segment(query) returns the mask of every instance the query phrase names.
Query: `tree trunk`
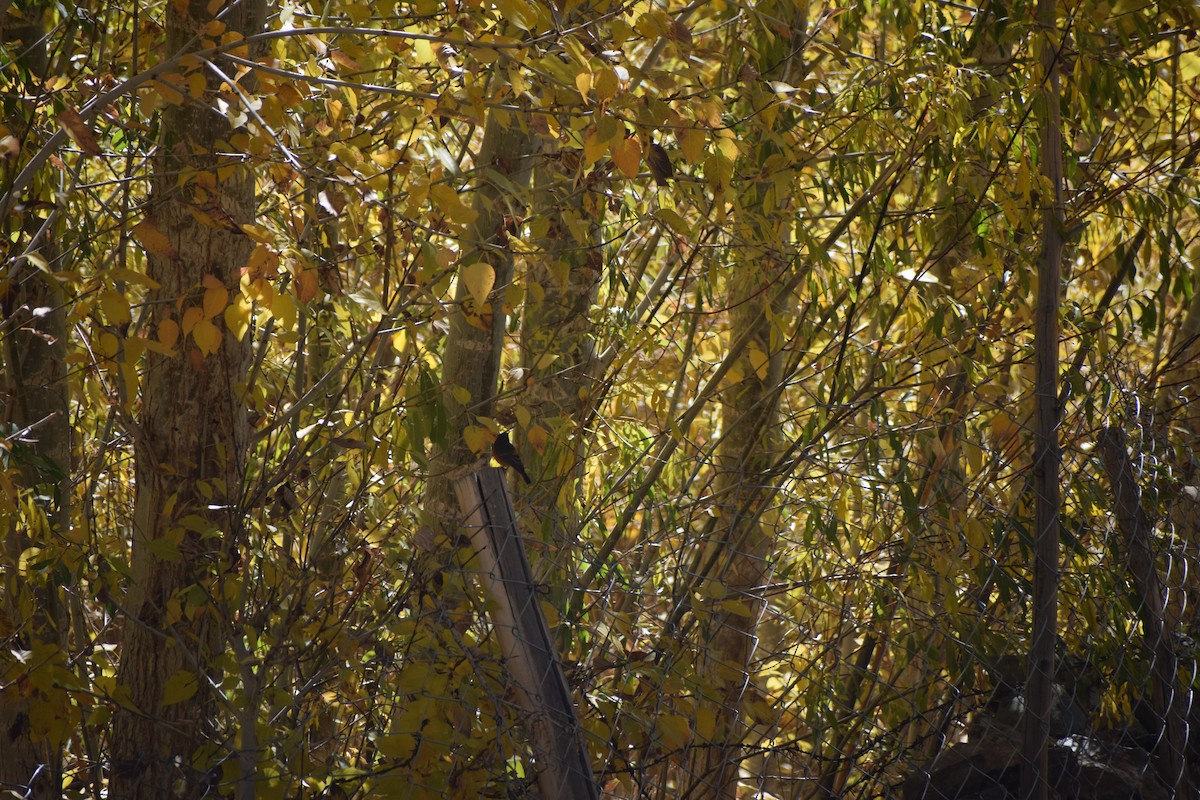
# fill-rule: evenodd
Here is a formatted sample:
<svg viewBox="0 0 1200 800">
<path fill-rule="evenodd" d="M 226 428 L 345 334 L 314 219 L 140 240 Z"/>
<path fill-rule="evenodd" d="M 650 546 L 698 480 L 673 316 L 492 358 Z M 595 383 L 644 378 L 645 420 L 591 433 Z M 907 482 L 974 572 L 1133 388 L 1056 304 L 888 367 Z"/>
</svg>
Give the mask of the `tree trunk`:
<svg viewBox="0 0 1200 800">
<path fill-rule="evenodd" d="M 474 171 L 482 177 L 493 170 L 507 178 L 507 186 L 482 178 L 475 191 L 474 209 L 478 215 L 465 234 L 465 241 L 479 244 L 461 254 L 458 285 L 443 353 L 442 394 L 449 421 L 448 438 L 435 453 L 424 503 L 427 526 L 437 534 L 450 535 L 458 515 L 452 482 L 455 471 L 478 460 L 481 454 L 474 453 L 464 441 L 464 430 L 480 416 L 493 416 L 507 317 L 505 311 L 506 293 L 513 274 L 513 255 L 504 245 L 511 219 L 522 214 L 527 198 L 508 195 L 508 184 L 522 192 L 530 181 L 532 139 L 522 120 L 502 111 L 489 115 Z M 482 261 L 493 267 L 495 277 L 486 308 L 475 308 L 463 273 L 467 268 Z M 435 549 L 434 539 L 422 543 L 428 551 Z"/>
<path fill-rule="evenodd" d="M 142 224 L 156 229 L 168 245 L 143 228 L 142 242 L 148 243 L 148 275 L 160 284 L 147 298 L 158 333 L 174 322 L 182 329 L 173 355 L 147 354 L 144 367 L 141 414 L 133 431 L 137 478 L 129 591 L 122 606 L 125 615 L 112 738 L 111 798 L 199 797 L 210 789 L 215 752 L 201 750 L 213 742 L 214 714 L 210 684 L 218 679 L 214 657 L 224 650 L 210 602 L 214 581 L 219 572 L 237 568 L 240 524 L 238 509 L 250 430 L 239 388 L 248 367 L 248 344 L 228 332 L 205 293 L 237 293 L 241 268 L 247 263 L 253 242 L 232 225 L 204 224 L 188 207 L 219 207 L 239 225 L 254 219 L 254 177 L 231 152 L 229 123 L 216 112 L 216 82 L 204 65 L 196 66 L 207 87 L 200 100 L 167 107 L 162 114 L 150 209 Z M 214 18 L 204 0 L 167 5 L 167 52 L 178 52 Z M 251 33 L 262 23 L 258 7 L 242 6 L 221 18 L 230 30 Z"/>
<path fill-rule="evenodd" d="M 1059 55 L 1063 43 L 1057 29 L 1056 0 L 1038 0 L 1037 19 L 1041 34 L 1040 53 L 1043 71 L 1044 116 L 1041 122 L 1040 168 L 1052 192 L 1043 210 L 1042 250 L 1038 261 L 1038 288 L 1035 315 L 1036 397 L 1034 475 L 1035 512 L 1034 591 L 1031 606 L 1033 619 L 1026 698 L 1022 775 L 1019 797 L 1023 800 L 1045 800 L 1049 794 L 1048 754 L 1055 671 L 1061 494 L 1059 479 L 1062 456 L 1058 440 L 1059 404 L 1058 398 L 1060 329 L 1059 308 L 1062 288 L 1063 228 L 1063 144 L 1059 86 Z"/>
<path fill-rule="evenodd" d="M 516 398 L 530 413 L 545 443 L 540 452 L 528 444 L 526 435 L 514 439 L 538 487 L 531 495 L 534 505 L 524 519 L 530 534 L 540 533 L 552 546 L 548 569 L 538 570 L 539 579 L 547 580 L 556 604 L 570 575 L 550 575 L 547 571 L 571 563 L 570 551 L 578 542 L 578 510 L 570 487 L 582 477 L 586 426 L 598 393 L 591 307 L 594 303 L 603 266 L 603 253 L 599 235 L 605 198 L 593 188 L 594 173 L 577 184 L 571 160 L 549 139 L 544 139 L 535 176 L 535 209 L 546 218 L 545 231 L 538 238 L 537 255 L 528 259 L 522 327 L 522 390 Z"/>
<path fill-rule="evenodd" d="M 771 497 L 772 467 L 775 463 L 779 392 L 783 369 L 782 355 L 771 347 L 771 315 L 765 305 L 773 293 L 760 288 L 773 279 L 765 270 L 753 270 L 756 279 L 743 280 L 731 294 L 730 333 L 734 341 L 753 329 L 753 338 L 742 358 L 741 379 L 721 395 L 722 436 L 717 449 L 715 497 L 721 498 L 716 530 L 721 533 L 706 559 L 705 574 L 722 586 L 720 607 L 706 617 L 700 665 L 702 681 L 717 709 L 712 741 L 704 743 L 693 765 L 693 781 L 697 782 L 699 797 L 736 799 L 740 751 L 748 726 L 742 719 L 743 702 L 753 692 L 751 662 L 757 640 L 756 630 L 766 601 L 755 590 L 763 585 L 766 565 L 777 537 L 772 522 L 764 518 Z"/>
<path fill-rule="evenodd" d="M 71 473 L 71 438 L 66 361 L 67 332 L 64 295 L 57 281 L 28 261 L 11 261 L 12 271 L 0 284 L 0 342 L 4 342 L 0 373 L 0 434 L 14 466 L 19 466 L 19 491 L 31 498 L 0 531 L 3 540 L 0 599 L 0 641 L 8 642 L 0 671 L 11 676 L 9 653 L 18 650 L 34 654 L 27 666 L 32 670 L 66 665 L 66 614 L 61 605 L 65 588 L 44 571 L 20 567 L 21 555 L 34 546 L 49 554 L 61 548 L 70 525 Z M 24 676 L 0 691 L 0 786 L 18 790 L 18 795 L 35 799 L 59 797 L 62 779 L 62 743 L 68 732 L 50 724 L 47 715 L 66 714 L 71 701 L 64 689 L 30 688 Z M 42 15 L 49 10 L 36 3 L 32 9 L 14 9 L 0 16 L 0 38 L 21 53 L 16 67 L 27 77 L 27 93 L 35 96 L 49 72 Z M 14 214 L 3 221 L 4 240 L 19 254 L 29 247 L 54 270 L 60 255 L 53 224 L 44 232 L 42 219 L 31 212 L 24 216 Z M 30 121 L 7 118 L 18 139 L 26 140 Z M 50 206 L 52 197 L 49 191 L 32 195 Z M 4 185 L 10 176 L 0 173 Z"/>
</svg>

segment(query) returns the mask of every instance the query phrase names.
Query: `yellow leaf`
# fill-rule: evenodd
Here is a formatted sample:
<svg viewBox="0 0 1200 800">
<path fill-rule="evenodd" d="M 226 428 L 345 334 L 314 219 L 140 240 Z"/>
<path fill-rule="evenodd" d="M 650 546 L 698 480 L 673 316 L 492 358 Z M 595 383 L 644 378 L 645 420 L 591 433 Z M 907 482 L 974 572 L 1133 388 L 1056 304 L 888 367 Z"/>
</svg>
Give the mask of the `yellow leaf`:
<svg viewBox="0 0 1200 800">
<path fill-rule="evenodd" d="M 494 438 L 491 432 L 481 426 L 469 425 L 463 431 L 464 440 L 468 447 L 473 453 L 480 454 L 484 453 L 490 446 Z"/>
<path fill-rule="evenodd" d="M 141 357 L 147 348 L 148 340 L 139 336 L 137 337 L 125 338 L 124 345 L 123 361 L 128 364 L 135 362 Z"/>
<path fill-rule="evenodd" d="M 145 349 L 151 352 L 166 356 L 172 356 L 176 354 L 174 350 L 158 341 L 149 339 L 145 339 L 144 342 Z"/>
<path fill-rule="evenodd" d="M 756 612 L 747 602 L 735 599 L 726 599 L 717 604 L 717 608 L 724 612 L 734 616 L 748 618 L 752 618 Z"/>
<path fill-rule="evenodd" d="M 157 337 L 159 342 L 164 346 L 169 349 L 173 348 L 177 342 L 180 331 L 179 324 L 172 319 L 168 318 L 160 322 L 157 329 Z"/>
<path fill-rule="evenodd" d="M 779 713 L 769 699 L 756 692 L 748 693 L 744 702 L 746 711 L 753 720 L 760 725 L 769 725 L 779 719 Z"/>
<path fill-rule="evenodd" d="M 399 162 L 402 152 L 394 148 L 390 148 L 381 152 L 375 152 L 370 155 L 371 160 L 377 165 L 384 169 L 389 169 Z"/>
<path fill-rule="evenodd" d="M 704 168 L 705 177 L 709 184 L 717 188 L 723 189 L 729 185 L 733 175 L 733 163 L 720 153 L 711 155 L 705 159 Z"/>
<path fill-rule="evenodd" d="M 106 321 L 109 325 L 119 326 L 131 323 L 131 316 L 130 307 L 127 299 L 122 293 L 115 291 L 108 291 L 100 294 L 99 303 Z"/>
<path fill-rule="evenodd" d="M 590 166 L 595 163 L 603 155 L 607 148 L 608 142 L 602 139 L 597 129 L 593 126 L 585 133 L 583 150 L 584 158 L 584 166 Z"/>
<path fill-rule="evenodd" d="M 1002 411 L 993 416 L 990 422 L 990 426 L 993 442 L 997 447 L 1004 448 L 1008 447 L 1015 438 L 1021 433 L 1021 429 L 1012 415 Z"/>
<path fill-rule="evenodd" d="M 640 140 L 635 137 L 628 137 L 613 147 L 612 156 L 614 162 L 625 175 L 630 178 L 636 177 L 640 168 L 642 148 Z"/>
<path fill-rule="evenodd" d="M 681 152 L 685 161 L 693 164 L 698 163 L 703 153 L 707 137 L 706 133 L 698 128 L 687 128 L 677 134 Z"/>
<path fill-rule="evenodd" d="M 277 293 L 270 303 L 271 315 L 278 321 L 284 330 L 290 331 L 295 329 L 298 312 L 298 308 L 287 293 Z"/>
<path fill-rule="evenodd" d="M 131 231 L 138 242 L 149 254 L 172 260 L 179 255 L 169 239 L 161 232 L 152 218 L 148 216 L 132 227 Z"/>
<path fill-rule="evenodd" d="M 263 278 L 258 278 L 249 281 L 245 290 L 249 295 L 253 299 L 269 308 L 274 301 L 277 293 L 273 284 L 269 281 Z"/>
<path fill-rule="evenodd" d="M 402 357 L 408 354 L 409 339 L 406 331 L 401 329 L 392 333 L 389 339 L 389 343 L 394 352 Z"/>
<path fill-rule="evenodd" d="M 224 319 L 226 327 L 239 342 L 243 339 L 250 326 L 252 305 L 251 301 L 243 295 L 239 293 L 232 302 L 224 308 Z"/>
<path fill-rule="evenodd" d="M 195 674 L 186 670 L 179 670 L 170 676 L 166 682 L 163 692 L 162 704 L 164 707 L 185 701 L 193 696 L 198 689 L 198 681 Z"/>
<path fill-rule="evenodd" d="M 478 306 L 482 307 L 487 303 L 488 297 L 495 283 L 495 271 L 491 265 L 481 261 L 471 264 L 463 270 L 462 279 L 465 286 Z"/>
<path fill-rule="evenodd" d="M 109 274 L 114 280 L 118 280 L 145 286 L 152 289 L 160 288 L 160 284 L 145 274 L 131 269 L 117 267 L 109 270 Z"/>
<path fill-rule="evenodd" d="M 269 230 L 262 226 L 251 224 L 243 224 L 239 226 L 245 234 L 255 241 L 264 244 L 270 244 L 274 241 Z"/>
<path fill-rule="evenodd" d="M 417 749 L 418 741 L 414 735 L 407 733 L 396 733 L 380 737 L 376 743 L 377 750 L 387 758 L 403 763 L 411 760 Z"/>
<path fill-rule="evenodd" d="M 190 96 L 194 99 L 199 99 L 203 97 L 207 89 L 207 84 L 204 73 L 198 71 L 194 71 L 189 74 L 187 78 L 188 91 Z"/>
<path fill-rule="evenodd" d="M 252 278 L 273 277 L 278 273 L 280 258 L 271 248 L 263 244 L 258 244 L 252 252 L 247 265 L 247 270 Z"/>
<path fill-rule="evenodd" d="M 28 576 L 31 570 L 30 563 L 36 561 L 42 552 L 40 547 L 30 547 L 21 552 L 18 559 L 17 572 L 24 576 Z"/>
<path fill-rule="evenodd" d="M 221 336 L 220 331 L 213 323 L 206 319 L 202 319 L 193 326 L 191 334 L 200 352 L 206 356 L 216 352 L 220 345 Z"/>
<path fill-rule="evenodd" d="M 528 428 L 527 434 L 527 438 L 530 444 L 539 455 L 544 455 L 548 441 L 548 434 L 546 430 L 539 425 L 534 425 Z"/>
<path fill-rule="evenodd" d="M 521 29 L 527 31 L 533 30 L 538 21 L 538 14 L 536 9 L 533 5 L 522 0 L 498 0 L 497 7 L 504 19 Z"/>
<path fill-rule="evenodd" d="M 181 327 L 183 335 L 189 335 L 197 324 L 204 319 L 203 311 L 199 307 L 191 306 L 184 312 Z"/>
<path fill-rule="evenodd" d="M 115 358 L 120 351 L 120 341 L 117 336 L 110 332 L 105 332 L 100 336 L 99 347 L 101 354 L 108 358 Z"/>
<path fill-rule="evenodd" d="M 598 99 L 602 102 L 610 100 L 615 97 L 619 89 L 619 81 L 613 69 L 609 68 L 604 68 L 593 76 L 593 88 L 596 93 Z"/>
<path fill-rule="evenodd" d="M 1026 201 L 1030 198 L 1031 190 L 1031 172 L 1028 158 L 1023 156 L 1020 164 L 1018 168 L 1015 180 L 1015 193 Z"/>
<path fill-rule="evenodd" d="M 181 105 L 184 101 L 184 96 L 178 87 L 182 84 L 183 80 L 182 76 L 178 73 L 167 73 L 163 75 L 163 80 L 153 80 L 152 85 L 166 105 Z"/>
<path fill-rule="evenodd" d="M 747 350 L 747 356 L 759 380 L 766 380 L 769 366 L 769 360 L 766 354 L 756 342 L 751 342 Z"/>
<path fill-rule="evenodd" d="M 718 150 L 731 162 L 735 162 L 739 154 L 739 147 L 737 142 L 733 138 L 725 137 L 720 137 L 717 144 Z"/>
<path fill-rule="evenodd" d="M 212 276 L 206 276 L 205 281 L 206 288 L 203 299 L 203 311 L 205 318 L 212 318 L 224 310 L 228 301 L 228 290 L 216 279 Z M 212 283 L 208 279 L 212 277 Z"/>
<path fill-rule="evenodd" d="M 431 199 L 441 212 L 452 221 L 461 224 L 470 224 L 476 219 L 477 214 L 474 210 L 463 204 L 457 192 L 450 186 L 442 184 L 430 187 L 429 193 Z"/>
<path fill-rule="evenodd" d="M 316 297 L 319 289 L 319 283 L 317 271 L 312 269 L 297 267 L 293 269 L 294 283 L 294 289 L 298 300 L 302 303 L 308 303 Z"/>
<path fill-rule="evenodd" d="M 988 539 L 987 530 L 983 523 L 977 518 L 972 518 L 967 520 L 963 526 L 964 536 L 971 550 L 977 553 L 985 551 L 988 545 Z"/>
<path fill-rule="evenodd" d="M 692 733 L 688 718 L 679 714 L 663 714 L 658 719 L 657 728 L 665 750 L 678 750 L 690 741 Z"/>
<path fill-rule="evenodd" d="M 592 85 L 592 76 L 590 71 L 584 70 L 577 74 L 575 80 L 577 88 L 586 106 L 588 100 L 588 94 Z"/>
<path fill-rule="evenodd" d="M 245 59 L 250 55 L 248 46 L 244 45 L 237 47 L 229 47 L 234 42 L 239 42 L 243 41 L 245 37 L 242 33 L 235 31 L 228 31 L 221 36 L 221 44 L 231 55 Z M 224 0 L 218 0 L 218 7 L 224 4 Z"/>
</svg>

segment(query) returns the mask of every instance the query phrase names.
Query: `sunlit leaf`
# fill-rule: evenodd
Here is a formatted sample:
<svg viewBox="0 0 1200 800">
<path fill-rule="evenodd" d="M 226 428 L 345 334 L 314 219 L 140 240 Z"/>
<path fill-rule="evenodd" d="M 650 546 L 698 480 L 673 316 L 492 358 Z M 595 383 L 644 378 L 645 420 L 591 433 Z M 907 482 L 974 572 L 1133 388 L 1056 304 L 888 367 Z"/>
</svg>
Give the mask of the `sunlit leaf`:
<svg viewBox="0 0 1200 800">
<path fill-rule="evenodd" d="M 174 246 L 168 238 L 161 232 L 156 223 L 151 217 L 147 217 L 130 228 L 133 235 L 146 251 L 153 255 L 169 259 L 177 258 L 178 254 Z"/>
<path fill-rule="evenodd" d="M 639 172 L 641 160 L 642 146 L 639 138 L 630 136 L 612 147 L 612 160 L 624 174 L 630 178 L 636 177 Z"/>
<path fill-rule="evenodd" d="M 221 333 L 219 328 L 207 319 L 200 319 L 192 329 L 191 334 L 200 352 L 204 355 L 210 355 L 214 353 L 220 348 L 221 338 Z"/>
<path fill-rule="evenodd" d="M 480 261 L 469 265 L 463 269 L 462 278 L 463 282 L 471 296 L 480 307 L 486 304 L 490 293 L 495 283 L 495 269 L 487 263 Z"/>
</svg>

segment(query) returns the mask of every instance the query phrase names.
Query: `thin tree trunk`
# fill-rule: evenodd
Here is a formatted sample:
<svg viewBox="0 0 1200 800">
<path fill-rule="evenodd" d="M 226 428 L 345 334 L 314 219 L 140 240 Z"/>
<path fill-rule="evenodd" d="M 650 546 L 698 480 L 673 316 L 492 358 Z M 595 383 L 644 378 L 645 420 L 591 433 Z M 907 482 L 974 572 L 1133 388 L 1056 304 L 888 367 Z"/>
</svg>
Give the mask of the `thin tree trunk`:
<svg viewBox="0 0 1200 800">
<path fill-rule="evenodd" d="M 1124 554 L 1138 597 L 1144 647 L 1151 664 L 1150 704 L 1163 726 L 1156 748 L 1160 777 L 1176 798 L 1192 797 L 1191 777 L 1187 764 L 1187 710 L 1191 703 L 1191 694 L 1180 683 L 1174 632 L 1164 623 L 1166 603 L 1152 542 L 1153 524 L 1142 506 L 1142 492 L 1136 481 L 1127 445 L 1127 436 L 1121 428 L 1107 427 L 1100 432 L 1098 444 L 1112 488 L 1117 524 L 1125 541 Z"/>
<path fill-rule="evenodd" d="M 0 639 L 8 643 L 0 668 L 11 677 L 8 652 L 22 650 L 36 654 L 29 669 L 46 669 L 66 662 L 66 610 L 62 607 L 63 589 L 46 574 L 21 575 L 20 556 L 31 546 L 53 551 L 69 529 L 71 500 L 71 436 L 65 363 L 67 334 L 64 296 L 57 281 L 27 260 L 17 264 L 8 276 L 0 305 L 2 356 L 0 363 L 0 422 L 13 464 L 21 464 L 21 488 L 38 497 L 36 509 L 21 510 L 1 532 L 4 550 L 0 558 L 6 577 L 0 585 L 0 617 L 13 625 L 0 630 Z M 0 696 L 0 785 L 34 800 L 61 796 L 62 742 L 67 732 L 52 733 L 32 707 L 35 701 L 44 708 L 66 707 L 71 701 L 64 690 L 52 690 L 57 697 L 44 697 L 44 690 L 20 691 L 15 680 Z M 36 6 L 22 18 L 19 10 L 0 15 L 0 40 L 17 45 L 20 68 L 29 72 L 31 95 L 49 73 L 42 15 L 50 9 Z M 15 214 L 4 221 L 5 241 L 24 249 L 43 227 L 43 220 L 32 213 L 21 219 Z M 55 270 L 60 253 L 52 232 L 39 241 L 36 251 Z M 19 139 L 26 139 L 27 130 L 13 130 Z M 30 515 L 44 516 L 44 523 L 30 519 Z M 17 444 L 30 455 L 18 456 Z M 19 121 L 7 120 L 15 129 Z"/>
<path fill-rule="evenodd" d="M 1161 376 L 1157 401 L 1157 429 L 1170 434 L 1170 452 L 1175 453 L 1175 463 L 1168 481 L 1184 487 L 1183 492 L 1170 485 L 1160 494 L 1169 499 L 1164 515 L 1177 539 L 1184 544 L 1173 553 L 1167 578 L 1171 589 L 1167 620 L 1170 629 L 1195 630 L 1200 611 L 1200 474 L 1194 454 L 1200 451 L 1200 293 L 1195 293 L 1170 351 L 1167 368 Z"/>
<path fill-rule="evenodd" d="M 248 343 L 235 339 L 218 313 L 207 321 L 218 330 L 213 351 L 202 352 L 204 326 L 181 332 L 173 356 L 147 354 L 142 385 L 142 409 L 133 431 L 137 478 L 129 590 L 123 604 L 124 629 L 111 740 L 111 798 L 200 797 L 211 789 L 216 752 L 205 751 L 215 725 L 211 688 L 222 628 L 209 601 L 215 576 L 237 566 L 240 524 L 237 513 L 250 430 L 239 388 L 248 368 Z M 216 110 L 216 82 L 202 64 L 197 67 L 207 85 L 203 98 L 167 107 L 162 114 L 149 213 L 145 219 L 170 243 L 150 246 L 148 274 L 161 285 L 148 298 L 159 331 L 168 321 L 183 326 L 189 309 L 203 308 L 206 291 L 238 292 L 239 270 L 247 263 L 253 242 L 230 226 L 203 224 L 188 208 L 220 206 L 237 224 L 254 219 L 255 178 L 230 151 L 230 126 Z M 166 10 L 167 52 L 179 52 L 214 19 L 208 2 L 193 0 L 185 6 L 170 3 Z M 262 23 L 258 6 L 243 5 L 221 19 L 231 30 L 250 34 Z"/>
<path fill-rule="evenodd" d="M 1055 663 L 1061 492 L 1059 484 L 1061 453 L 1058 442 L 1059 308 L 1062 285 L 1061 268 L 1063 253 L 1063 143 L 1061 126 L 1058 59 L 1061 42 L 1056 29 L 1056 0 L 1040 0 L 1037 12 L 1042 67 L 1044 111 L 1040 153 L 1042 174 L 1052 188 L 1043 212 L 1043 241 L 1038 266 L 1038 291 L 1035 318 L 1036 377 L 1035 444 L 1034 469 L 1035 519 L 1033 621 L 1027 686 L 1021 793 L 1022 800 L 1046 800 L 1049 790 L 1048 757 Z"/>
<path fill-rule="evenodd" d="M 547 218 L 546 232 L 537 240 L 539 255 L 529 258 L 524 282 L 526 291 L 522 323 L 522 388 L 515 400 L 528 410 L 545 444 L 540 450 L 528 444 L 527 435 L 513 438 L 538 486 L 531 494 L 531 511 L 523 521 L 530 525 L 528 533 L 548 538 L 555 556 L 547 562 L 550 569 L 572 562 L 568 551 L 578 542 L 578 509 L 572 507 L 573 493 L 564 490 L 582 477 L 586 423 L 590 418 L 597 393 L 591 307 L 595 301 L 603 264 L 600 223 L 604 215 L 605 196 L 592 188 L 593 175 L 580 182 L 553 141 L 545 139 L 534 179 L 534 208 Z M 541 569 L 538 576 L 548 582 L 553 597 L 561 593 L 569 575 L 549 575 Z"/>
<path fill-rule="evenodd" d="M 722 565 L 708 574 L 722 586 L 720 610 L 708 617 L 700 660 L 702 680 L 716 706 L 712 742 L 702 742 L 692 766 L 698 797 L 736 799 L 742 744 L 749 726 L 742 719 L 743 702 L 753 690 L 751 662 L 757 640 L 756 630 L 766 601 L 755 589 L 763 585 L 768 560 L 777 537 L 775 527 L 764 516 L 770 497 L 778 417 L 777 410 L 783 362 L 779 352 L 773 352 L 767 301 L 772 295 L 759 289 L 762 283 L 771 280 L 766 270 L 757 270 L 757 280 L 743 280 L 731 299 L 730 330 L 732 339 L 748 334 L 754 337 L 742 360 L 741 379 L 721 396 L 722 434 L 716 457 L 717 476 L 715 496 L 721 498 L 717 528 L 722 536 L 709 546 L 716 564 Z"/>
<path fill-rule="evenodd" d="M 427 526 L 437 534 L 448 535 L 453 531 L 458 514 L 452 481 L 456 471 L 480 458 L 464 441 L 463 430 L 480 416 L 493 416 L 506 325 L 505 300 L 513 272 L 513 255 L 505 246 L 510 219 L 522 216 L 527 198 L 511 196 L 509 186 L 524 192 L 530 179 L 532 139 L 522 120 L 508 113 L 496 112 L 489 116 L 474 167 L 480 177 L 473 206 L 478 215 L 466 232 L 466 241 L 476 244 L 464 250 L 459 263 L 459 280 L 443 354 L 442 389 L 449 424 L 448 441 L 435 453 L 424 503 Z M 495 277 L 486 308 L 475 308 L 463 271 L 482 260 L 492 267 Z M 507 185 L 488 180 L 485 175 L 492 169 L 505 177 Z M 422 543 L 429 550 L 434 550 L 435 542 L 431 539 Z"/>
</svg>

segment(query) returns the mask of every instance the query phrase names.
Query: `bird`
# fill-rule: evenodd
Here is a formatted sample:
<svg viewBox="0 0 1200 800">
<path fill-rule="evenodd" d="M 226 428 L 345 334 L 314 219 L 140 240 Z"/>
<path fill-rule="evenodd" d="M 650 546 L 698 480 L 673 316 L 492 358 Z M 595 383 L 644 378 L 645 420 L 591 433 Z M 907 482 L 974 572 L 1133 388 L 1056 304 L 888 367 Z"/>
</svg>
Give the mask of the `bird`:
<svg viewBox="0 0 1200 800">
<path fill-rule="evenodd" d="M 646 161 L 658 187 L 667 186 L 669 180 L 673 175 L 673 167 L 669 156 L 664 148 L 656 142 L 651 141 L 646 157 Z"/>
<path fill-rule="evenodd" d="M 531 484 L 532 480 L 526 472 L 521 459 L 517 451 L 510 441 L 508 433 L 504 432 L 498 435 L 495 440 L 492 453 L 494 460 L 505 467 L 510 467 L 516 470 L 526 484 Z"/>
</svg>

